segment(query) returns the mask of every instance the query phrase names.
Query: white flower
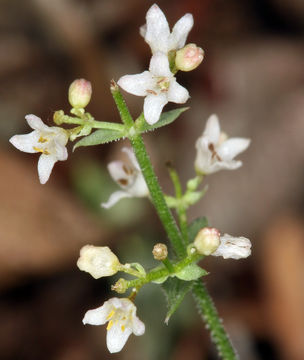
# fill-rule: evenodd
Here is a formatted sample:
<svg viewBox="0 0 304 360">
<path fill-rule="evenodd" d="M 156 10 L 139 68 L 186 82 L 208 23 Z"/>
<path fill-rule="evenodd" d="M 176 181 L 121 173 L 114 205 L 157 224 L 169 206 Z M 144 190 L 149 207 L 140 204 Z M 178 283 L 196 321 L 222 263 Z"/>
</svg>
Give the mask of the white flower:
<svg viewBox="0 0 304 360">
<path fill-rule="evenodd" d="M 226 235 L 220 237 L 220 244 L 216 251 L 211 254 L 214 256 L 221 256 L 225 259 L 229 258 L 236 259 L 246 258 L 251 255 L 251 244 L 250 240 L 244 237 L 233 237 L 227 234 L 224 234 Z"/>
<path fill-rule="evenodd" d="M 108 209 L 118 202 L 120 199 L 128 197 L 145 197 L 149 195 L 149 191 L 142 173 L 140 169 L 139 165 L 133 152 L 130 148 L 125 147 L 121 150 L 126 153 L 130 161 L 130 165 L 122 161 L 114 161 L 108 164 L 108 169 L 111 176 L 114 180 L 123 190 L 114 192 L 106 203 L 102 203 L 101 206 Z"/>
<path fill-rule="evenodd" d="M 117 84 L 126 91 L 134 95 L 141 96 L 145 96 L 144 107 L 144 115 L 147 122 L 151 125 L 158 121 L 163 108 L 168 102 L 181 103 L 185 103 L 189 97 L 189 93 L 185 88 L 178 84 L 174 76 L 170 71 L 168 58 L 165 54 L 158 52 L 152 56 L 150 63 L 149 71 L 145 71 L 139 74 L 131 75 L 126 75 L 120 78 Z"/>
<path fill-rule="evenodd" d="M 114 275 L 119 269 L 120 263 L 118 259 L 114 253 L 107 246 L 103 247 L 98 247 L 91 245 L 85 245 L 80 251 L 80 257 L 77 262 L 77 265 L 80 270 L 85 271 L 89 273 L 96 279 L 103 277 L 108 276 Z"/>
<path fill-rule="evenodd" d="M 194 245 L 199 253 L 206 256 L 210 255 L 212 253 L 219 247 L 220 243 L 220 233 L 216 228 L 212 228 L 206 227 L 200 230 L 196 236 L 194 241 Z"/>
<path fill-rule="evenodd" d="M 243 162 L 234 160 L 234 157 L 247 149 L 250 143 L 250 139 L 240 138 L 233 138 L 227 139 L 226 134 L 220 132 L 220 127 L 218 117 L 215 115 L 211 115 L 207 121 L 204 132 L 201 137 L 197 140 L 196 144 L 197 154 L 195 162 L 195 168 L 198 173 L 203 174 L 211 174 L 223 169 L 232 170 L 239 168 Z"/>
<path fill-rule="evenodd" d="M 18 150 L 29 153 L 41 153 L 38 163 L 38 171 L 40 183 L 45 184 L 49 178 L 54 165 L 58 160 L 63 161 L 67 159 L 68 155 L 66 147 L 68 140 L 68 134 L 64 129 L 57 127 L 50 127 L 44 124 L 40 118 L 34 115 L 28 115 L 25 117 L 28 124 L 34 131 L 28 134 L 22 135 L 16 135 L 10 138 L 10 141 Z"/>
<path fill-rule="evenodd" d="M 193 24 L 193 17 L 190 13 L 186 14 L 180 19 L 178 21 L 173 28 L 172 33 L 170 33 L 170 29 L 168 23 L 164 14 L 156 4 L 153 4 L 146 14 L 146 25 L 143 25 L 140 29 L 140 33 L 145 39 L 145 40 L 150 46 L 153 54 L 159 51 L 166 54 L 172 50 L 177 50 L 183 47 L 185 44 L 188 34 L 192 28 Z"/>
<path fill-rule="evenodd" d="M 108 350 L 112 353 L 119 352 L 125 344 L 129 336 L 133 333 L 137 336 L 143 335 L 145 331 L 145 325 L 136 315 L 136 307 L 132 302 L 132 301 L 126 298 L 118 298 L 114 297 L 104 303 L 101 307 L 87 311 L 83 319 L 83 324 L 102 325 L 108 322 L 107 329 L 107 338 L 106 338 Z"/>
</svg>

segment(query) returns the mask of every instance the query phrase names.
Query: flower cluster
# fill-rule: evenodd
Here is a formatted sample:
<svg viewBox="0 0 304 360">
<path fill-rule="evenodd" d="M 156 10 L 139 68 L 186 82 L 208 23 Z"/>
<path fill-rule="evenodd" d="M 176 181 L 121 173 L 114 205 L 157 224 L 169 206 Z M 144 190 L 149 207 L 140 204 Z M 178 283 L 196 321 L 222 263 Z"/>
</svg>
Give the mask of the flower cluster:
<svg viewBox="0 0 304 360">
<path fill-rule="evenodd" d="M 168 23 L 165 16 L 158 6 L 154 3 L 148 11 L 146 17 L 146 24 L 141 27 L 140 32 L 150 47 L 152 52 L 152 57 L 150 61 L 149 71 L 145 71 L 139 74 L 133 75 L 125 75 L 119 79 L 118 85 L 131 94 L 145 97 L 144 104 L 144 116 L 146 120 L 150 125 L 154 124 L 159 120 L 163 107 L 169 102 L 181 104 L 185 103 L 189 97 L 188 91 L 182 86 L 178 84 L 174 75 L 177 70 L 189 71 L 194 69 L 200 64 L 203 59 L 203 50 L 199 48 L 194 44 L 190 44 L 182 50 L 186 42 L 187 37 L 193 25 L 193 16 L 190 14 L 185 14 L 175 25 L 171 33 Z"/>
<path fill-rule="evenodd" d="M 135 122 L 129 113 L 116 82 L 112 82 L 111 91 L 124 124 L 97 121 L 84 109 L 90 101 L 92 93 L 91 83 L 83 79 L 77 79 L 70 85 L 68 95 L 71 114 L 66 115 L 63 110 L 56 111 L 53 118 L 56 126 L 47 126 L 36 115 L 26 115 L 26 121 L 33 130 L 30 134 L 12 136 L 10 142 L 19 150 L 30 153 L 40 153 L 38 164 L 39 179 L 42 184 L 47 183 L 55 162 L 66 160 L 68 156 L 66 144 L 81 136 L 75 147 L 100 144 L 126 137 L 130 138 L 135 154 L 131 148 L 123 147 L 122 152 L 127 155 L 128 161 L 113 161 L 108 164 L 108 172 L 121 189 L 111 194 L 108 201 L 101 203 L 102 207 L 108 209 L 124 198 L 134 197 L 151 199 L 166 230 L 177 256 L 171 261 L 167 246 L 162 243 L 155 244 L 152 253 L 155 260 L 160 263 L 148 273 L 140 263 L 121 264 L 118 258 L 109 247 L 88 245 L 81 249 L 77 265 L 80 270 L 88 273 L 95 279 L 114 275 L 119 272 L 124 272 L 137 278 L 129 280 L 121 278 L 110 288 L 120 294 L 132 289 L 128 298 L 113 297 L 97 308 L 87 311 L 83 319 L 83 324 L 100 325 L 107 323 L 107 347 L 112 354 L 121 350 L 132 333 L 137 336 L 144 335 L 145 325 L 136 315 L 135 296 L 142 286 L 150 282 L 160 284 L 172 277 L 177 289 L 181 289 L 180 281 L 194 281 L 209 273 L 197 264 L 205 256 L 221 256 L 225 259 L 243 259 L 251 255 L 251 241 L 244 237 L 234 237 L 227 234 L 222 235 L 216 228 L 208 227 L 205 218 L 199 219 L 199 226 L 194 222 L 194 227 L 188 225 L 186 210 L 204 195 L 206 189 L 197 190 L 205 176 L 223 170 L 234 170 L 242 166 L 242 162 L 234 158 L 248 148 L 251 140 L 244 138 L 229 138 L 220 129 L 219 121 L 217 115 L 211 115 L 207 121 L 203 134 L 196 141 L 196 156 L 194 164 L 196 176 L 187 182 L 187 188 L 184 194 L 177 171 L 170 164 L 168 168 L 175 190 L 175 196 L 163 195 L 141 138 L 141 133 L 172 122 L 185 108 L 171 111 L 165 114 L 157 125 L 164 107 L 169 102 L 181 104 L 189 99 L 189 91 L 178 83 L 175 76 L 178 71 L 192 71 L 203 61 L 204 51 L 194 44 L 186 44 L 187 37 L 193 25 L 193 18 L 191 14 L 185 14 L 174 26 L 171 32 L 165 16 L 155 3 L 147 12 L 145 25 L 140 28 L 140 33 L 151 48 L 152 54 L 149 69 L 139 74 L 122 76 L 118 81 L 119 87 L 132 94 L 144 97 L 143 114 Z M 209 326 L 221 329 L 221 324 L 214 309 L 209 307 L 200 310 L 213 313 Z M 182 300 L 185 294 L 183 289 L 170 306 L 165 323 L 180 304 L 175 303 L 179 295 Z M 212 303 L 203 290 L 199 292 L 200 303 L 207 307 Z M 176 212 L 180 227 L 176 226 L 169 208 L 173 208 Z M 65 129 L 59 126 L 63 124 L 74 125 L 76 127 Z M 168 291 L 168 304 L 172 300 Z M 183 288 L 189 290 L 195 288 L 190 286 Z M 91 134 L 92 129 L 99 129 Z"/>
</svg>

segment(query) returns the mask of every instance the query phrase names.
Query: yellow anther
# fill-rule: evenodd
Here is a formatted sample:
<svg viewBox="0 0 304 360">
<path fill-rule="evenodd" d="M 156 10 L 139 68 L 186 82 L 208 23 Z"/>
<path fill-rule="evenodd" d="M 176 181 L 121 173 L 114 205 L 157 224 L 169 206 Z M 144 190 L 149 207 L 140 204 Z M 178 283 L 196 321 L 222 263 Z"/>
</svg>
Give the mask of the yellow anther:
<svg viewBox="0 0 304 360">
<path fill-rule="evenodd" d="M 115 313 L 115 310 L 112 310 L 108 315 L 106 318 L 108 320 L 112 318 Z"/>
<path fill-rule="evenodd" d="M 110 320 L 107 326 L 107 330 L 110 330 L 111 329 L 113 325 L 113 321 L 111 320 Z"/>
<path fill-rule="evenodd" d="M 48 141 L 48 140 L 44 138 L 41 136 L 40 137 L 38 141 L 40 143 L 44 143 Z"/>
<path fill-rule="evenodd" d="M 48 151 L 34 146 L 33 149 L 37 152 L 39 152 L 46 155 L 50 155 L 50 153 Z"/>
<path fill-rule="evenodd" d="M 125 330 L 125 325 L 121 325 L 121 329 L 123 333 Z"/>
</svg>

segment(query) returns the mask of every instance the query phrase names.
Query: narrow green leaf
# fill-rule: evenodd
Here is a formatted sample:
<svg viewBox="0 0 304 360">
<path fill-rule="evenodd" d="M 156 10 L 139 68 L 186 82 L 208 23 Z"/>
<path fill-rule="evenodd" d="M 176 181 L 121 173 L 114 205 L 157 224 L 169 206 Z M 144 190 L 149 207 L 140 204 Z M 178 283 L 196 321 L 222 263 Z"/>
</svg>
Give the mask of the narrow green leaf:
<svg viewBox="0 0 304 360">
<path fill-rule="evenodd" d="M 192 242 L 193 242 L 196 236 L 200 229 L 201 229 L 208 226 L 208 221 L 206 217 L 203 217 L 195 219 L 188 227 L 189 241 Z"/>
<path fill-rule="evenodd" d="M 197 265 L 193 263 L 185 267 L 179 272 L 174 275 L 181 280 L 189 281 L 198 279 L 199 278 L 208 274 L 208 272 Z"/>
<path fill-rule="evenodd" d="M 183 281 L 176 278 L 170 278 L 161 286 L 164 291 L 167 299 L 168 311 L 165 319 L 165 323 L 168 324 L 170 318 L 176 310 L 177 310 L 185 296 L 192 288 L 193 284 L 193 282 L 187 281 Z"/>
<path fill-rule="evenodd" d="M 142 132 L 151 131 L 158 128 L 171 124 L 174 121 L 185 111 L 189 109 L 189 107 L 185 107 L 181 108 L 162 113 L 160 118 L 158 122 L 153 125 L 150 125 L 145 121 L 142 126 L 140 130 Z"/>
<path fill-rule="evenodd" d="M 90 135 L 86 137 L 83 138 L 74 145 L 73 150 L 73 151 L 77 148 L 83 146 L 89 146 L 102 144 L 117 140 L 125 136 L 124 135 L 123 133 L 119 131 L 108 129 L 99 129 L 101 130 L 97 130 Z"/>
</svg>

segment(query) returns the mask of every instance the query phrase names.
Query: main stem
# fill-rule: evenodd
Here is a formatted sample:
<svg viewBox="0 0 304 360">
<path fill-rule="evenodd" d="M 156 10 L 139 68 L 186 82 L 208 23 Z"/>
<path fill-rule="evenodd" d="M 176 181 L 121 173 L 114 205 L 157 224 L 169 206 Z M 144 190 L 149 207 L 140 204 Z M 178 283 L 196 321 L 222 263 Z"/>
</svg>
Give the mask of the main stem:
<svg viewBox="0 0 304 360">
<path fill-rule="evenodd" d="M 149 189 L 152 200 L 161 221 L 166 231 L 176 253 L 179 258 L 186 257 L 186 249 L 183 244 L 183 240 L 172 214 L 167 205 L 162 191 L 148 155 L 142 138 L 140 134 L 135 134 L 130 140 L 140 167 Z M 219 317 L 209 294 L 203 283 L 199 280 L 194 282 L 193 294 L 200 312 L 208 325 L 212 334 L 212 338 L 216 345 L 219 354 L 223 360 L 237 360 L 238 358 L 231 344 Z M 113 81 L 111 85 L 111 91 L 115 102 L 119 111 L 123 123 L 129 128 L 133 127 L 134 122 L 131 116 L 122 96 L 116 83 Z"/>
</svg>

